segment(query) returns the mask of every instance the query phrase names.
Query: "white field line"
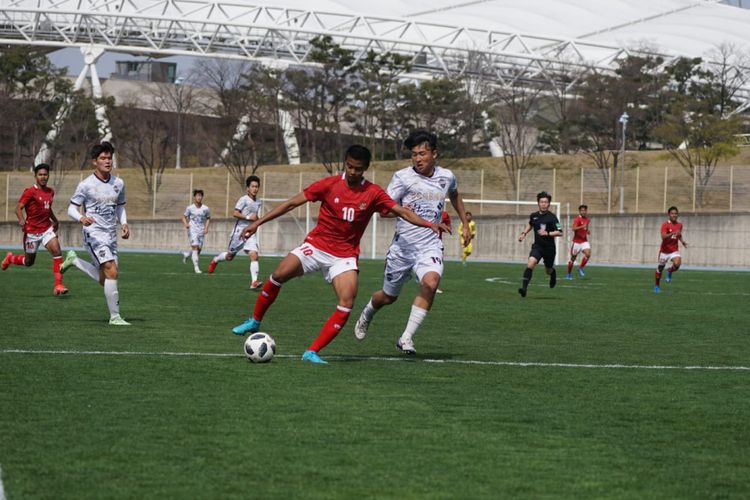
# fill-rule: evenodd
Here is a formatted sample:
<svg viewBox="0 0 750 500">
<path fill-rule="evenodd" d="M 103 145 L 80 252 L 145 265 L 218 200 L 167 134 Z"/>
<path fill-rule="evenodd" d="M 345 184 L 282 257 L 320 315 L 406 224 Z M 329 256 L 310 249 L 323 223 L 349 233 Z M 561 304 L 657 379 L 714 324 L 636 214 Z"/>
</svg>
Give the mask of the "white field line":
<svg viewBox="0 0 750 500">
<path fill-rule="evenodd" d="M 2 469 L 0 466 L 0 500 L 6 500 L 6 497 L 3 485 L 2 478 Z"/>
<path fill-rule="evenodd" d="M 397 362 L 420 362 L 438 364 L 521 367 L 588 369 L 618 369 L 641 370 L 699 370 L 750 371 L 750 366 L 721 366 L 699 365 L 634 365 L 614 363 L 610 364 L 579 363 L 539 362 L 509 361 L 499 361 L 428 359 L 408 357 L 349 356 L 348 356 L 325 356 L 326 360 L 358 360 Z M 53 355 L 104 356 L 143 356 L 166 357 L 244 357 L 244 354 L 224 353 L 177 352 L 102 351 L 44 350 L 8 349 L 2 349 L 0 354 Z M 277 355 L 276 357 L 282 358 L 299 359 L 299 355 Z"/>
</svg>

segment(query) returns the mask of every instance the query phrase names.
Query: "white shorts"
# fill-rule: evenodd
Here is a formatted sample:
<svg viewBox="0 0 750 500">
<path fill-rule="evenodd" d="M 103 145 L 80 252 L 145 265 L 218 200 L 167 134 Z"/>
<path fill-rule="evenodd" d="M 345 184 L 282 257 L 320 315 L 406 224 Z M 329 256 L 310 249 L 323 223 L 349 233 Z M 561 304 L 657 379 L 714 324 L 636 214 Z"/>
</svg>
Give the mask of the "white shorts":
<svg viewBox="0 0 750 500">
<path fill-rule="evenodd" d="M 243 250 L 247 253 L 254 252 L 259 253 L 259 244 L 258 246 L 257 232 L 247 239 L 244 243 Z"/>
<path fill-rule="evenodd" d="M 24 233 L 24 249 L 26 254 L 35 254 L 37 251 L 40 244 L 45 247 L 53 239 L 57 237 L 51 225 L 47 230 L 41 233 Z"/>
<path fill-rule="evenodd" d="M 93 236 L 84 231 L 83 234 L 83 243 L 94 263 L 98 266 L 100 266 L 104 263 L 112 261 L 118 262 L 117 242 L 116 238 L 106 238 Z"/>
<path fill-rule="evenodd" d="M 668 254 L 660 252 L 659 255 L 659 266 L 664 266 L 669 261 L 681 256 L 679 252 L 673 252 Z"/>
<path fill-rule="evenodd" d="M 578 243 L 573 243 L 571 249 L 571 256 L 576 256 L 581 252 L 587 249 L 591 249 L 590 244 L 587 240 L 586 242 Z"/>
<path fill-rule="evenodd" d="M 304 273 L 307 274 L 311 272 L 320 270 L 327 282 L 331 283 L 335 277 L 345 272 L 353 270 L 358 272 L 358 264 L 357 257 L 340 257 L 334 256 L 323 251 L 306 242 L 294 249 L 290 253 L 298 257 L 302 264 Z"/>
<path fill-rule="evenodd" d="M 199 232 L 193 232 L 189 231 L 189 242 L 191 247 L 196 246 L 200 248 L 204 246 L 205 237 L 205 233 Z"/>
<path fill-rule="evenodd" d="M 401 253 L 399 247 L 392 245 L 386 257 L 383 287 L 383 291 L 388 295 L 392 297 L 398 297 L 404 285 L 411 279 L 413 270 L 417 282 L 421 282 L 422 278 L 429 272 L 435 272 L 442 277 L 443 269 L 443 253 L 442 249 L 435 249 L 415 254 L 414 253 L 406 254 Z"/>
<path fill-rule="evenodd" d="M 242 250 L 246 252 L 254 251 L 258 253 L 257 235 L 255 234 L 246 240 L 242 238 L 242 234 L 249 224 L 243 225 L 236 225 L 230 237 L 228 248 L 228 252 L 235 255 Z"/>
</svg>

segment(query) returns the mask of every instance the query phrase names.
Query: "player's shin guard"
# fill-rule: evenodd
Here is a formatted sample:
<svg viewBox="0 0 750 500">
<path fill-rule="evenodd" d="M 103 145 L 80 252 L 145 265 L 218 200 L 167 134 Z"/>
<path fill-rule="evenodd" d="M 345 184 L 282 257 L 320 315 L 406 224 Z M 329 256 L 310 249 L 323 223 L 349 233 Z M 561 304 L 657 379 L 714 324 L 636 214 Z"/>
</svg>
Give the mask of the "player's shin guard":
<svg viewBox="0 0 750 500">
<path fill-rule="evenodd" d="M 191 252 L 191 256 L 192 264 L 193 262 L 195 268 L 198 268 L 199 264 L 199 254 L 197 250 L 192 250 Z"/>
<path fill-rule="evenodd" d="M 60 270 L 63 259 L 63 256 L 57 256 L 53 258 L 53 268 L 54 282 L 56 286 L 62 284 L 62 274 Z"/>
<path fill-rule="evenodd" d="M 250 266 L 251 280 L 254 282 L 258 280 L 259 270 L 259 262 L 257 261 L 250 261 Z"/>
<path fill-rule="evenodd" d="M 24 266 L 25 264 L 25 254 L 18 254 L 20 255 L 15 255 L 11 258 L 11 262 L 13 265 Z"/>
<path fill-rule="evenodd" d="M 346 323 L 352 310 L 338 305 L 333 314 L 327 320 L 317 338 L 313 341 L 308 350 L 318 352 L 331 342 L 339 333 Z"/>
<path fill-rule="evenodd" d="M 428 311 L 425 309 L 412 305 L 410 315 L 405 329 L 401 337 L 401 341 L 411 341 L 414 335 L 426 316 Z"/>
<path fill-rule="evenodd" d="M 579 267 L 581 269 L 583 269 L 587 263 L 588 262 L 588 258 L 584 256 L 582 259 L 581 263 Z M 570 273 L 570 268 L 569 271 Z"/>
<path fill-rule="evenodd" d="M 571 274 L 572 270 L 574 264 L 572 260 L 569 260 L 567 264 L 567 273 L 570 274 Z M 585 259 L 584 260 L 585 262 Z"/>
<path fill-rule="evenodd" d="M 533 270 L 533 269 L 527 267 L 523 274 L 522 287 L 525 291 L 527 289 L 530 282 L 532 278 Z"/>
<path fill-rule="evenodd" d="M 276 299 L 280 291 L 281 283 L 276 282 L 271 276 L 264 284 L 260 292 L 256 301 L 252 317 L 257 320 L 261 321 L 266 312 Z"/>
<path fill-rule="evenodd" d="M 104 293 L 109 310 L 110 314 L 110 317 L 114 316 L 119 315 L 119 302 L 118 281 L 115 279 L 104 279 Z"/>
<path fill-rule="evenodd" d="M 80 270 L 86 274 L 94 280 L 98 282 L 100 281 L 99 270 L 95 266 L 88 262 L 76 257 L 74 261 L 74 265 Z"/>
</svg>

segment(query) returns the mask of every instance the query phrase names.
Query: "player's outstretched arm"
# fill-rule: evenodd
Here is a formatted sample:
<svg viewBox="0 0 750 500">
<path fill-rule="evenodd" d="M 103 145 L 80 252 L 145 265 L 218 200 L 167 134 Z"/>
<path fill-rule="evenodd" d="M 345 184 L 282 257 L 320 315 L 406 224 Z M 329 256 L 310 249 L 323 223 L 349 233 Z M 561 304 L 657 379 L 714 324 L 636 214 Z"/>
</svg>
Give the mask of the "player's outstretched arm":
<svg viewBox="0 0 750 500">
<path fill-rule="evenodd" d="M 389 210 L 393 213 L 410 223 L 417 226 L 430 228 L 434 231 L 438 233 L 442 230 L 443 231 L 452 234 L 450 227 L 442 223 L 434 224 L 424 219 L 412 211 L 399 205 L 395 205 Z"/>
<path fill-rule="evenodd" d="M 258 218 L 243 231 L 243 238 L 247 239 L 255 233 L 260 226 L 283 215 L 304 204 L 308 201 L 303 191 L 294 196 L 284 201 L 262 217 Z"/>
</svg>

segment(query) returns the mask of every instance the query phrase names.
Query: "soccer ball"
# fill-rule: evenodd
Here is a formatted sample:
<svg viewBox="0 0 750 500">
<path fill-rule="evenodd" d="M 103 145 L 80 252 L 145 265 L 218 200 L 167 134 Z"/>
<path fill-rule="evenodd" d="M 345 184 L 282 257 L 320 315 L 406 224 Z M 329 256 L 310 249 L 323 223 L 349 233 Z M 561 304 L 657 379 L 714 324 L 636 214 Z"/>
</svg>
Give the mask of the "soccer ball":
<svg viewBox="0 0 750 500">
<path fill-rule="evenodd" d="M 274 357 L 276 350 L 276 344 L 272 337 L 266 333 L 259 332 L 250 335 L 246 340 L 244 344 L 244 351 L 249 360 L 254 363 L 263 363 L 268 362 Z"/>
</svg>

